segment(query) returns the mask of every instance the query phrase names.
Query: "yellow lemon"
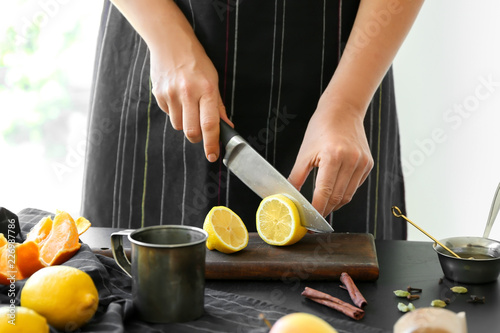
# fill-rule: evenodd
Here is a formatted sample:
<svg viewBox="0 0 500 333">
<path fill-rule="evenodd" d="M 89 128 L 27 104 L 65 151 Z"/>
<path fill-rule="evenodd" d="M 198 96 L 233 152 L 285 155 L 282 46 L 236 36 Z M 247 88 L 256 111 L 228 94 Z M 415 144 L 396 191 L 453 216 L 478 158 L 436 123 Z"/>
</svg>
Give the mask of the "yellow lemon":
<svg viewBox="0 0 500 333">
<path fill-rule="evenodd" d="M 208 238 L 206 244 L 209 251 L 214 249 L 224 253 L 233 253 L 242 250 L 247 246 L 249 237 L 246 227 L 241 219 L 238 215 L 228 208 L 223 206 L 215 206 L 210 210 L 205 219 L 203 228 L 208 234 Z"/>
<path fill-rule="evenodd" d="M 324 320 L 312 314 L 306 313 L 297 312 L 283 316 L 273 325 L 269 333 L 301 333 L 305 332 L 312 333 L 338 333 L 338 331 L 336 330 Z"/>
<path fill-rule="evenodd" d="M 262 200 L 258 208 L 256 215 L 256 225 L 258 233 L 267 244 L 280 246 L 291 245 L 302 239 L 308 230 L 301 225 L 299 213 L 295 204 L 287 197 L 281 194 L 277 194 L 266 197 Z"/>
<path fill-rule="evenodd" d="M 16 307 L 4 306 L 0 308 L 0 332 L 19 333 L 48 333 L 50 329 L 45 318 L 29 308 L 17 306 Z"/>
<path fill-rule="evenodd" d="M 28 278 L 21 292 L 21 305 L 37 312 L 46 318 L 49 324 L 62 331 L 73 331 L 85 324 L 91 319 L 97 310 L 99 299 L 98 292 L 92 278 L 86 273 L 76 268 L 67 266 L 49 266 L 41 269 Z"/>
</svg>

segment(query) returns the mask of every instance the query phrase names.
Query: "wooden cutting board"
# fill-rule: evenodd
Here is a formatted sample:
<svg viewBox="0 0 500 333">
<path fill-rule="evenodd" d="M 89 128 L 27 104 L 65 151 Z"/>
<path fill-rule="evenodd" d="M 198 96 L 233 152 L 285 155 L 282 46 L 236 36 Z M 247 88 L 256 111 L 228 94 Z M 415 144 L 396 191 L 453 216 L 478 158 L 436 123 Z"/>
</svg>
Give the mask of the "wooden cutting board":
<svg viewBox="0 0 500 333">
<path fill-rule="evenodd" d="M 206 250 L 206 279 L 284 280 L 290 279 L 311 280 L 339 280 L 341 272 L 347 272 L 354 280 L 365 281 L 372 281 L 377 279 L 379 275 L 379 269 L 374 240 L 372 234 L 341 233 L 319 234 L 306 234 L 302 240 L 293 245 L 285 247 L 279 247 L 268 245 L 255 233 L 250 233 L 248 246 L 242 251 L 231 254 L 226 254 L 215 251 Z M 120 230 L 109 228 L 90 228 L 86 233 L 82 235 L 81 240 L 89 245 L 94 253 L 101 254 L 112 258 L 113 256 L 110 248 L 109 239 L 111 233 Z M 125 239 L 125 247 L 129 247 L 129 243 Z M 126 251 L 130 259 L 130 247 Z"/>
<path fill-rule="evenodd" d="M 347 272 L 354 280 L 363 281 L 372 281 L 377 279 L 379 275 L 379 269 L 373 235 L 369 234 L 343 233 L 319 234 L 306 234 L 303 239 L 294 245 L 283 247 L 271 246 L 261 240 L 257 233 L 250 233 L 248 246 L 242 251 L 231 254 L 226 254 L 215 251 L 207 251 L 206 262 L 206 279 L 247 279 L 260 280 L 264 279 L 281 280 L 293 279 L 308 280 L 339 280 L 341 272 Z"/>
</svg>

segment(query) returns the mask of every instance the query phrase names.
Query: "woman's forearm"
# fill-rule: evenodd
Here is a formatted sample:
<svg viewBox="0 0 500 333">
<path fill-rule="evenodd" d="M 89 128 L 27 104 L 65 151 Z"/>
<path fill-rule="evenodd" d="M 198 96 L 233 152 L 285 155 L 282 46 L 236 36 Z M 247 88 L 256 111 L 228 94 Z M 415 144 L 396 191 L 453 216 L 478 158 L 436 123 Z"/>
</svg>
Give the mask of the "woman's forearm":
<svg viewBox="0 0 500 333">
<path fill-rule="evenodd" d="M 211 162 L 216 161 L 219 155 L 219 126 L 220 118 L 231 124 L 228 118 L 220 96 L 218 85 L 218 73 L 195 34 L 190 24 L 178 6 L 171 0 L 111 0 L 146 42 L 150 51 L 151 75 L 152 92 L 156 99 L 158 106 L 169 115 L 169 119 L 174 129 L 183 130 L 187 139 L 194 143 L 202 141 L 207 159 Z"/>
<path fill-rule="evenodd" d="M 375 91 L 381 82 L 413 24 L 424 0 L 362 0 L 349 38 L 337 69 L 325 91 L 322 98 L 326 103 L 339 102 L 350 106 L 363 117 Z"/>
<path fill-rule="evenodd" d="M 198 41 L 190 24 L 175 2 L 171 0 L 111 0 L 112 2 L 126 18 L 129 22 L 145 41 L 152 53 L 156 53 L 163 54 L 174 48 L 176 52 L 169 52 L 169 58 L 173 61 L 181 60 L 183 56 L 184 52 L 190 52 L 195 53 L 202 50 L 202 46 Z M 179 56 L 181 59 L 174 59 Z"/>
</svg>

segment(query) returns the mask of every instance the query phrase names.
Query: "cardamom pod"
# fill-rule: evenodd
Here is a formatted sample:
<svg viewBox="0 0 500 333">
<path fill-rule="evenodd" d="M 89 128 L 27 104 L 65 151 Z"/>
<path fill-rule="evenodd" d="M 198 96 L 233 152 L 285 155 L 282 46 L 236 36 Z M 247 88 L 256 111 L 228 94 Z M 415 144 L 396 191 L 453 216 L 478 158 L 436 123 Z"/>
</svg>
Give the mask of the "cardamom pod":
<svg viewBox="0 0 500 333">
<path fill-rule="evenodd" d="M 405 298 L 409 296 L 410 294 L 410 292 L 403 290 L 395 290 L 394 293 L 397 297 L 405 297 Z"/>
<path fill-rule="evenodd" d="M 455 293 L 462 294 L 466 293 L 468 292 L 467 288 L 460 286 L 453 286 L 455 287 L 451 287 L 450 290 Z"/>
<path fill-rule="evenodd" d="M 413 311 L 417 308 L 411 303 L 409 303 L 408 306 L 409 311 Z"/>
<path fill-rule="evenodd" d="M 412 303 L 408 303 L 408 305 L 405 304 L 401 302 L 399 302 L 397 307 L 399 311 L 404 312 L 412 311 L 416 309 L 414 305 Z"/>
<path fill-rule="evenodd" d="M 434 307 L 439 307 L 443 308 L 447 305 L 445 301 L 438 299 L 437 300 L 433 300 L 431 303 L 431 306 Z"/>
<path fill-rule="evenodd" d="M 409 311 L 409 309 L 407 305 L 401 302 L 399 302 L 397 306 L 399 311 L 403 312 L 405 313 Z"/>
</svg>

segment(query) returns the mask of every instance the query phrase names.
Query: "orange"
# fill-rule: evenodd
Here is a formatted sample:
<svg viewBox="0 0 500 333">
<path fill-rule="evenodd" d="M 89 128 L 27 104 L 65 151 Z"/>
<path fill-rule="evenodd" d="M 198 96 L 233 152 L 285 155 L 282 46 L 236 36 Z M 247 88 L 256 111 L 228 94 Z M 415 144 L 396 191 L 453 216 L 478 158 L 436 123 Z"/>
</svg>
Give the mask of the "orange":
<svg viewBox="0 0 500 333">
<path fill-rule="evenodd" d="M 81 245 L 79 242 L 79 238 L 77 226 L 71 216 L 66 212 L 60 212 L 55 217 L 52 223 L 52 229 L 47 237 L 41 242 L 40 253 L 40 257 L 48 266 L 61 264 L 70 258 L 80 249 Z"/>
<path fill-rule="evenodd" d="M 80 217 L 75 221 L 76 227 L 77 225 L 78 235 L 84 234 L 83 233 L 88 230 L 91 225 L 91 224 L 87 219 L 83 217 Z"/>
<path fill-rule="evenodd" d="M 7 280 L 8 264 L 7 252 L 5 251 L 7 248 L 8 244 L 7 240 L 1 232 L 0 234 L 0 284 L 5 284 L 3 285 L 9 284 L 9 281 Z"/>
<path fill-rule="evenodd" d="M 0 248 L 7 244 L 8 242 L 4 235 L 2 234 L 4 233 L 0 233 Z"/>
<path fill-rule="evenodd" d="M 39 259 L 39 250 L 37 244 L 32 241 L 29 241 L 22 244 L 17 243 L 7 244 L 1 247 L 0 248 L 0 284 L 9 284 L 15 280 L 21 280 L 28 277 L 41 268 L 47 266 Z"/>
<path fill-rule="evenodd" d="M 298 312 L 286 315 L 280 318 L 272 327 L 269 333 L 300 333 L 304 332 L 313 333 L 339 333 L 332 326 L 322 319 L 314 315 L 307 313 Z"/>
<path fill-rule="evenodd" d="M 6 244 L 1 247 L 0 248 L 0 284 L 7 285 L 11 283 L 8 279 L 10 276 L 8 271 L 12 271 L 8 268 L 8 253 L 7 248 L 8 250 L 8 245 Z"/>
<path fill-rule="evenodd" d="M 32 241 L 28 241 L 23 243 L 16 246 L 16 261 L 18 278 L 21 279 L 27 278 L 40 269 L 46 266 L 46 264 L 40 260 L 39 253 L 39 249 L 36 243 Z"/>
<path fill-rule="evenodd" d="M 27 236 L 25 241 L 33 241 L 37 243 L 38 244 L 43 244 L 43 242 L 51 232 L 53 223 L 51 218 L 48 216 L 41 219 L 30 231 Z"/>
<path fill-rule="evenodd" d="M 89 221 L 82 217 L 78 218 L 75 222 L 69 213 L 59 210 L 53 220 L 48 216 L 41 219 L 29 232 L 24 243 L 9 243 L 3 234 L 0 233 L 0 284 L 10 284 L 10 279 L 14 279 L 18 280 L 27 278 L 40 269 L 47 266 L 60 265 L 72 257 L 80 248 L 79 235 L 83 234 L 92 225 Z"/>
</svg>

